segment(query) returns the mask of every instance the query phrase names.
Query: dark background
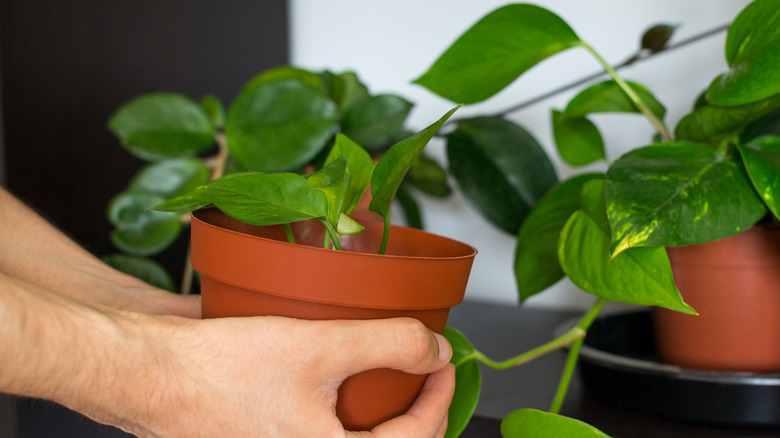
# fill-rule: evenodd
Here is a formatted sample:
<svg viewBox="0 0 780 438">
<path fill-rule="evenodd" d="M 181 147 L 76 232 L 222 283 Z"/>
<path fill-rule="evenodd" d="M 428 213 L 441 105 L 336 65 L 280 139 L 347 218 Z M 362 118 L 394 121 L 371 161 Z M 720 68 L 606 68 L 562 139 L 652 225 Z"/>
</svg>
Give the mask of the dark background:
<svg viewBox="0 0 780 438">
<path fill-rule="evenodd" d="M 0 0 L 0 96 L 3 105 L 0 114 L 0 183 L 98 256 L 116 251 L 108 238 L 112 227 L 105 218 L 104 210 L 111 197 L 121 191 L 143 163 L 126 152 L 106 127 L 107 120 L 120 105 L 141 94 L 158 91 L 176 91 L 197 100 L 209 92 L 218 95 L 227 105 L 249 79 L 266 68 L 288 63 L 288 19 L 286 0 L 247 1 L 186 0 L 79 0 L 72 2 L 41 0 Z M 115 436 L 52 406 L 20 401 L 17 425 L 19 437 L 66 437 Z M 162 255 L 164 266 L 183 262 L 181 242 Z M 74 423 L 68 427 L 54 424 L 60 416 Z M 0 435 L 6 437 L 3 428 L 4 413 L 0 413 Z"/>
</svg>

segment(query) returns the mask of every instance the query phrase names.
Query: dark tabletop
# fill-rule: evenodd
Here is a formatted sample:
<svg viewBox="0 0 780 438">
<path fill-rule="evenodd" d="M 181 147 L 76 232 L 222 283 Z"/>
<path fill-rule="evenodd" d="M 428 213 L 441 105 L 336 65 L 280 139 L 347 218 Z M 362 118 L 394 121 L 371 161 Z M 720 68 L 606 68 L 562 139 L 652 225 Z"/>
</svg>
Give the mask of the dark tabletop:
<svg viewBox="0 0 780 438">
<path fill-rule="evenodd" d="M 536 308 L 524 308 L 472 301 L 466 301 L 452 310 L 448 324 L 464 333 L 472 342 L 476 348 L 495 360 L 505 359 L 519 354 L 550 340 L 556 328 L 577 317 L 579 313 Z M 498 437 L 501 417 L 516 409 L 529 408 L 548 410 L 566 359 L 565 352 L 555 352 L 513 369 L 497 371 L 481 365 L 483 385 L 475 417 L 461 436 L 465 438 Z M 750 438 L 767 437 L 780 437 L 780 429 L 738 428 L 683 422 L 625 410 L 594 399 L 587 395 L 575 375 L 561 414 L 582 420 L 600 429 L 614 438 L 653 437 L 675 438 L 708 437 Z"/>
</svg>

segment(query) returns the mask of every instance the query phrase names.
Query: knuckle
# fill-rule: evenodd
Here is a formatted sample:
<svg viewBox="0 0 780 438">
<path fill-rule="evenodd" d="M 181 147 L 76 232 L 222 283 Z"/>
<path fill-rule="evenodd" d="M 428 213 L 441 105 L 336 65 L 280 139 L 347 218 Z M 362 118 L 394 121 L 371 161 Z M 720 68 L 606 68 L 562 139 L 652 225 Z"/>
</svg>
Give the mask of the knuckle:
<svg viewBox="0 0 780 438">
<path fill-rule="evenodd" d="M 408 365 L 412 366 L 425 360 L 432 355 L 433 346 L 432 344 L 433 338 L 430 331 L 424 324 L 417 320 L 412 318 L 405 318 L 399 321 L 398 331 L 399 345 L 402 349 L 403 354 L 408 360 Z"/>
</svg>

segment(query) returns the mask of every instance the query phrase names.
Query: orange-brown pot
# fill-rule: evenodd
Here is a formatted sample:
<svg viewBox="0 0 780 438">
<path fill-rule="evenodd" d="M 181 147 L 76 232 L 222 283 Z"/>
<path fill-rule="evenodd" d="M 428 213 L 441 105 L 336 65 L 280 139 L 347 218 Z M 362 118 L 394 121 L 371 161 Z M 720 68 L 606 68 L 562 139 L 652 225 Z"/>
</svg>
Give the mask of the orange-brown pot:
<svg viewBox="0 0 780 438">
<path fill-rule="evenodd" d="M 667 248 L 675 281 L 685 301 L 698 311 L 698 317 L 662 309 L 653 309 L 653 316 L 657 347 L 661 360 L 678 365 L 697 368 L 732 371 L 775 372 L 780 370 L 780 228 L 754 227 L 735 236 L 703 244 L 680 247 Z"/>
<path fill-rule="evenodd" d="M 201 275 L 202 312 L 204 318 L 271 315 L 310 319 L 373 319 L 404 316 L 417 318 L 433 331 L 441 333 L 444 329 L 450 308 L 462 301 L 476 249 L 465 244 L 415 229 L 393 226 L 385 255 L 377 255 L 384 225 L 377 221 L 363 221 L 365 232 L 342 238 L 341 243 L 345 251 L 323 249 L 324 229 L 318 221 L 310 221 L 292 224 L 296 245 L 288 243 L 282 226 L 256 227 L 239 222 L 215 209 L 204 209 L 192 214 L 192 264 Z M 417 396 L 427 376 L 408 374 L 393 370 L 372 370 L 348 378 L 340 387 L 336 414 L 348 430 L 367 430 L 382 422 L 405 412 Z"/>
</svg>

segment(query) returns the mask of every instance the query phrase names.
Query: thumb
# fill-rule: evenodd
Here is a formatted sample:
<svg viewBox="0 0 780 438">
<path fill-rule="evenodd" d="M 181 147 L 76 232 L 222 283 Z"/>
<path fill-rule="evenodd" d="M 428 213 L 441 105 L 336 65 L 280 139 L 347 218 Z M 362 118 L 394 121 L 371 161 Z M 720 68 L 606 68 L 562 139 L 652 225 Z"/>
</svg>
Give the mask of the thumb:
<svg viewBox="0 0 780 438">
<path fill-rule="evenodd" d="M 329 363 L 332 369 L 327 371 L 347 376 L 375 368 L 390 368 L 414 374 L 427 374 L 443 368 L 449 361 L 452 355 L 452 348 L 444 336 L 433 332 L 418 320 L 411 318 L 392 318 L 382 320 L 342 321 L 336 329 L 337 333 L 329 339 L 334 341 L 334 345 L 341 353 L 348 350 L 349 354 L 336 354 Z"/>
</svg>

